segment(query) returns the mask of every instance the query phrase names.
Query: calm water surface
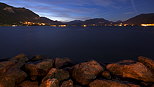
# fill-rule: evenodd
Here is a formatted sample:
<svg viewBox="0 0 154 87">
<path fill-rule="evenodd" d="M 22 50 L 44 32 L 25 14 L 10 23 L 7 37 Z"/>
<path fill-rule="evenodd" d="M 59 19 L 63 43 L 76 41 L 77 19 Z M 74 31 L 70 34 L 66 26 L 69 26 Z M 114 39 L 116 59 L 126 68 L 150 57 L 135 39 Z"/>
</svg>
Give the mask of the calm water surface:
<svg viewBox="0 0 154 87">
<path fill-rule="evenodd" d="M 37 26 L 29 27 L 23 26 L 21 27 L 0 27 L 0 58 L 11 57 L 16 55 L 20 53 L 24 53 L 28 55 L 34 55 L 38 54 L 43 55 L 47 55 L 53 58 L 58 57 L 67 57 L 71 58 L 76 61 L 85 61 L 89 60 L 94 59 L 98 61 L 107 62 L 105 63 L 120 61 L 118 60 L 125 59 L 136 59 L 137 56 L 146 56 L 154 59 L 154 27 L 85 27 L 87 28 L 80 27 L 76 27 L 58 28 L 46 26 Z"/>
</svg>

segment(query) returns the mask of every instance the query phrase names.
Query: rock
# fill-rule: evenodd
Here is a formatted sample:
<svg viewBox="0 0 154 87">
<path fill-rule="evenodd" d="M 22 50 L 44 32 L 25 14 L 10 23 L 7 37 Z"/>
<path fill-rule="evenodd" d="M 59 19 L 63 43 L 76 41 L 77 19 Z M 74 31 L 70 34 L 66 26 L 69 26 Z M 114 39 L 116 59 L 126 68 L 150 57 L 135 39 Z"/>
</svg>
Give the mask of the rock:
<svg viewBox="0 0 154 87">
<path fill-rule="evenodd" d="M 106 78 L 107 79 L 111 79 L 111 75 L 109 71 L 103 71 L 102 74 L 102 76 Z"/>
<path fill-rule="evenodd" d="M 111 73 L 112 71 L 112 74 L 120 76 L 124 78 L 129 78 L 133 79 L 140 80 L 147 82 L 154 82 L 154 78 L 152 73 L 151 72 L 146 66 L 139 62 L 127 61 L 126 59 L 125 61 L 117 62 L 119 63 L 109 64 L 108 63 L 107 68 Z"/>
<path fill-rule="evenodd" d="M 126 84 L 121 83 L 119 82 L 108 80 L 96 80 L 92 82 L 89 84 L 89 87 L 131 87 Z"/>
<path fill-rule="evenodd" d="M 68 65 L 71 64 L 72 61 L 68 58 L 55 58 L 55 66 L 54 64 L 55 68 L 60 68 Z"/>
<path fill-rule="evenodd" d="M 64 81 L 60 87 L 75 87 L 73 85 L 73 81 L 71 80 L 66 80 L 68 81 Z"/>
<path fill-rule="evenodd" d="M 21 62 L 25 62 L 29 60 L 27 56 L 24 54 L 20 54 L 10 59 L 10 61 Z"/>
<path fill-rule="evenodd" d="M 39 87 L 38 82 L 25 81 L 23 82 L 22 83 L 17 86 L 19 87 Z"/>
<path fill-rule="evenodd" d="M 25 81 L 25 79 L 27 76 L 27 74 L 23 71 L 19 69 L 11 69 L 13 70 L 9 70 L 6 74 L 6 77 L 9 77 L 15 79 L 15 82 L 18 83 L 22 82 L 24 79 Z"/>
<path fill-rule="evenodd" d="M 45 59 L 48 59 L 43 56 L 39 55 L 34 55 L 36 56 L 32 57 L 33 58 L 29 60 L 32 61 L 37 61 Z"/>
<path fill-rule="evenodd" d="M 141 87 L 139 85 L 131 84 L 126 84 L 130 87 Z"/>
<path fill-rule="evenodd" d="M 15 65 L 15 62 L 11 61 L 2 61 L 4 62 L 0 62 L 0 75 L 5 74 L 3 73 L 7 72 L 8 69 Z"/>
<path fill-rule="evenodd" d="M 139 58 L 138 56 L 138 61 L 142 63 L 152 71 L 154 75 L 154 60 L 152 60 L 148 58 L 141 56 Z"/>
<path fill-rule="evenodd" d="M 154 87 L 154 83 L 153 85 L 150 87 Z"/>
<path fill-rule="evenodd" d="M 41 87 L 59 87 L 59 81 L 57 79 L 53 78 L 54 79 L 47 79 L 46 81 L 42 82 L 43 83 L 39 86 Z"/>
<path fill-rule="evenodd" d="M 45 59 L 47 60 L 39 61 L 39 62 L 35 64 L 33 63 L 25 64 L 25 69 L 31 77 L 32 80 L 35 80 L 39 77 L 45 76 L 48 72 L 53 66 L 53 60 L 51 59 Z"/>
<path fill-rule="evenodd" d="M 0 76 L 0 87 L 13 87 L 17 84 L 23 81 L 27 76 L 27 74 L 23 71 L 19 69 L 24 65 L 27 60 L 27 59 L 28 58 L 23 55 L 19 55 L 11 59 L 10 60 L 10 61 L 1 62 L 0 65 L 0 71 L 1 69 Z"/>
<path fill-rule="evenodd" d="M 12 61 L 16 63 L 17 64 L 13 67 L 20 68 L 29 60 L 27 56 L 24 54 L 20 54 L 10 59 L 10 61 Z"/>
<path fill-rule="evenodd" d="M 65 71 L 61 69 L 52 68 L 48 73 L 43 79 L 42 82 L 46 81 L 48 79 L 53 79 L 54 78 L 58 80 L 58 81 L 62 81 L 67 79 L 71 76 L 69 76 L 69 72 L 67 71 Z"/>
<path fill-rule="evenodd" d="M 1 80 L 0 78 L 0 87 L 15 87 L 15 80 L 11 78 L 5 77 L 5 78 L 1 76 L 0 75 Z"/>
<path fill-rule="evenodd" d="M 152 85 L 152 83 L 143 82 L 139 83 L 144 87 L 151 87 Z"/>
<path fill-rule="evenodd" d="M 4 74 L 2 75 L 4 76 L 0 76 L 1 80 L 0 78 L 0 87 L 15 87 L 15 84 L 17 84 L 23 81 L 27 76 L 27 74 L 23 71 L 19 69 L 16 69 L 12 68 L 14 69 L 10 69 Z"/>
<path fill-rule="evenodd" d="M 90 62 L 86 62 L 79 64 L 75 65 L 72 72 L 72 77 L 78 82 L 83 85 L 87 85 L 88 84 L 96 78 L 98 74 L 100 74 L 103 70 L 102 66 L 98 63 L 95 61 L 88 61 Z"/>
</svg>

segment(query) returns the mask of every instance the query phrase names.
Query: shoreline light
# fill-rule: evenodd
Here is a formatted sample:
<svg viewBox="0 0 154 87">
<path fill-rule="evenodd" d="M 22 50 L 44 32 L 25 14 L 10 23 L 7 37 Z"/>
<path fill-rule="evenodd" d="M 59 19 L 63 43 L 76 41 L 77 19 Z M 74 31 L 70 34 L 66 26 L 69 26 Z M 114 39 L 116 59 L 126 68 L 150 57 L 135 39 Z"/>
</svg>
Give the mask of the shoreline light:
<svg viewBox="0 0 154 87">
<path fill-rule="evenodd" d="M 154 24 L 141 24 L 141 26 L 146 26 L 144 27 L 149 26 L 154 26 Z"/>
</svg>

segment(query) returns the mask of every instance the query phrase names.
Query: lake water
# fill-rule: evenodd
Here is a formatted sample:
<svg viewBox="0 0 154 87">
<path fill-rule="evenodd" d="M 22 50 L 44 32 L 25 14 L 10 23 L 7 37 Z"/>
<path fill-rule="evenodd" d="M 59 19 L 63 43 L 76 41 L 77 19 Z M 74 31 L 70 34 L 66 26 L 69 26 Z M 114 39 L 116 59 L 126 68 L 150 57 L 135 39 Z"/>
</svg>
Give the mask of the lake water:
<svg viewBox="0 0 154 87">
<path fill-rule="evenodd" d="M 154 59 L 154 27 L 85 27 L 87 28 L 79 27 L 71 27 L 63 28 L 44 26 L 31 26 L 25 27 L 27 26 L 23 26 L 19 27 L 0 27 L 0 58 L 11 57 L 16 55 L 20 53 L 24 53 L 28 55 L 37 55 L 35 54 L 45 55 L 49 56 L 53 58 L 58 57 L 67 57 L 71 58 L 75 61 L 85 61 L 94 59 L 98 61 L 101 61 L 106 63 L 120 61 L 118 60 L 125 59 L 136 59 L 138 55 L 139 56 L 144 56 L 149 57 Z"/>
</svg>

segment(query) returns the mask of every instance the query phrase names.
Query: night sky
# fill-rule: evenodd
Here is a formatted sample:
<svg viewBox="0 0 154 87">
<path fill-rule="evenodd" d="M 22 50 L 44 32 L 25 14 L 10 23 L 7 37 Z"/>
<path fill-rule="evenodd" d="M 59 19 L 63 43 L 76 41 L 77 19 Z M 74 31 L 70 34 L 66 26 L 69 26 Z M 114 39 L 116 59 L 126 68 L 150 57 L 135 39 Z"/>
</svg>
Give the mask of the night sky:
<svg viewBox="0 0 154 87">
<path fill-rule="evenodd" d="M 29 9 L 40 15 L 40 16 L 47 17 L 53 20 L 65 21 L 80 20 L 85 20 L 91 18 L 104 18 L 108 20 L 115 21 L 122 20 L 126 20 L 131 17 L 135 16 L 142 13 L 154 13 L 154 0 L 0 0 L 0 2 L 2 2 L 8 4 L 12 6 L 19 7 L 24 7 Z"/>
</svg>

